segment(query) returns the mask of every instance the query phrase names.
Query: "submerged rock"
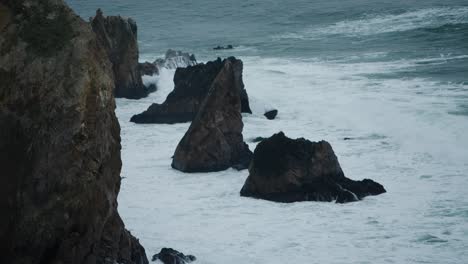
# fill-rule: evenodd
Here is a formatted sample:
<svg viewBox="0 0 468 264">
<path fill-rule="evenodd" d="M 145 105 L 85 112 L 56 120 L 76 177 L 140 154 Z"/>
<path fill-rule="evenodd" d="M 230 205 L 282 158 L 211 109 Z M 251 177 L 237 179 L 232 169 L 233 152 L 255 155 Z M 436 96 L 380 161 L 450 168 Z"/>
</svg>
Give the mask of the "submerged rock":
<svg viewBox="0 0 468 264">
<path fill-rule="evenodd" d="M 105 17 L 100 9 L 98 9 L 95 16 L 91 21 L 92 27 L 102 45 L 106 50 L 109 58 L 111 62 L 115 80 L 115 96 L 133 99 L 145 98 L 150 92 L 149 88 L 145 87 L 142 81 L 138 59 L 139 55 L 137 37 L 137 26 L 134 20 L 117 16 L 109 16 Z"/>
<path fill-rule="evenodd" d="M 125 227 L 117 211 L 117 196 L 119 192 L 121 163 L 120 150 L 120 127 L 114 112 L 115 102 L 113 94 L 114 84 L 111 64 L 106 53 L 88 24 L 76 15 L 60 0 L 45 0 L 41 1 L 0 1 L 0 165 L 1 169 L 0 178 L 0 263 L 26 263 L 31 264 L 54 263 L 80 264 L 113 263 L 141 264 L 148 263 L 144 249 Z"/>
<path fill-rule="evenodd" d="M 259 143 L 255 149 L 252 162 L 249 168 L 249 175 L 240 193 L 241 195 L 279 202 L 314 201 L 335 201 L 339 203 L 357 201 L 368 195 L 377 195 L 386 192 L 383 186 L 371 180 L 367 179 L 356 181 L 346 178 L 332 149 L 331 145 L 326 141 L 312 142 L 302 138 L 293 140 L 287 137 L 281 132 Z"/>
<path fill-rule="evenodd" d="M 200 107 L 215 79 L 220 73 L 226 63 L 230 63 L 234 73 L 234 77 L 232 83 L 236 90 L 240 91 L 241 108 L 242 112 L 251 113 L 248 96 L 243 84 L 242 75 L 243 66 L 242 61 L 232 57 L 222 60 L 219 58 L 214 61 L 185 68 L 178 68 L 175 73 L 174 78 L 174 82 L 175 86 L 173 91 L 168 95 L 164 103 L 160 104 L 153 103 L 145 112 L 133 116 L 130 121 L 137 123 L 166 123 L 171 124 L 175 123 L 188 122 L 193 120 L 199 111 Z"/>
<path fill-rule="evenodd" d="M 271 120 L 275 119 L 276 115 L 277 117 L 278 112 L 279 111 L 275 109 L 273 110 L 272 110 L 265 112 L 264 116 L 268 119 Z"/>
<path fill-rule="evenodd" d="M 182 253 L 178 251 L 171 248 L 162 248 L 160 252 L 157 254 L 153 255 L 152 260 L 153 261 L 159 260 L 165 264 L 182 264 L 189 263 L 196 260 L 196 257 L 192 255 L 185 255 Z"/>
<path fill-rule="evenodd" d="M 252 154 L 242 136 L 243 125 L 241 112 L 240 87 L 236 82 L 236 70 L 235 66 L 236 60 L 226 60 L 221 70 L 213 82 L 207 96 L 202 105 L 195 119 L 178 145 L 173 158 L 172 167 L 184 172 L 203 172 L 223 170 L 233 166 L 237 169 L 243 169 L 247 168 L 250 162 Z"/>
</svg>

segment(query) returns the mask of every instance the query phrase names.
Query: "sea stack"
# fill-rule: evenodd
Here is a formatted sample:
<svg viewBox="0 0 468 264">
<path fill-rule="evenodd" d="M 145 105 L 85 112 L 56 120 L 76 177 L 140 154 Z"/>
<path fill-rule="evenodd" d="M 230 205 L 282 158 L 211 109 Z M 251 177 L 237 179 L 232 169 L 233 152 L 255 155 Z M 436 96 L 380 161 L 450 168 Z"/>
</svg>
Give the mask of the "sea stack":
<svg viewBox="0 0 468 264">
<path fill-rule="evenodd" d="M 281 132 L 260 142 L 254 152 L 252 162 L 249 168 L 249 175 L 241 191 L 240 195 L 280 202 L 315 201 L 335 201 L 339 203 L 351 202 L 360 200 L 365 196 L 382 194 L 386 192 L 382 185 L 368 179 L 357 181 L 346 178 L 343 172 L 330 144 L 326 141 L 312 142 L 303 138 L 293 140 L 287 137 Z"/>
<path fill-rule="evenodd" d="M 233 167 L 237 169 L 243 169 L 247 168 L 250 162 L 252 154 L 247 145 L 243 140 L 242 132 L 243 126 L 241 111 L 241 92 L 240 87 L 237 83 L 235 65 L 233 60 L 224 60 L 222 68 L 214 80 L 208 92 L 207 96 L 203 102 L 195 119 L 178 145 L 173 158 L 172 167 L 183 172 L 201 172 L 218 171 Z"/>
<path fill-rule="evenodd" d="M 245 113 L 251 113 L 248 97 L 242 78 L 243 65 L 242 61 L 232 57 L 223 60 L 219 59 L 203 64 L 198 64 L 194 66 L 190 66 L 185 68 L 177 68 L 174 77 L 174 90 L 170 93 L 162 104 L 153 104 L 145 111 L 132 117 L 130 121 L 137 123 L 164 123 L 171 124 L 185 122 L 189 122 L 193 120 L 197 114 L 213 83 L 226 63 L 229 62 L 233 71 L 234 77 L 233 85 L 235 86 L 235 89 L 240 91 L 241 111 Z"/>
<path fill-rule="evenodd" d="M 121 183 L 120 128 L 115 114 L 114 85 L 112 66 L 104 49 L 89 25 L 74 13 L 60 0 L 45 0 L 41 1 L 0 1 L 0 166 L 2 170 L 0 177 L 0 263 L 19 264 L 65 263 L 70 264 L 118 263 L 139 264 L 148 263 L 144 249 L 125 227 L 117 211 L 117 197 Z"/>
<path fill-rule="evenodd" d="M 131 99 L 139 99 L 145 97 L 151 92 L 153 92 L 155 87 L 145 87 L 142 81 L 139 63 L 138 62 L 139 54 L 137 38 L 137 26 L 135 21 L 130 18 L 124 18 L 120 16 L 104 16 L 102 11 L 98 9 L 95 16 L 91 21 L 92 27 L 103 47 L 104 47 L 111 62 L 115 81 L 115 96 Z"/>
</svg>

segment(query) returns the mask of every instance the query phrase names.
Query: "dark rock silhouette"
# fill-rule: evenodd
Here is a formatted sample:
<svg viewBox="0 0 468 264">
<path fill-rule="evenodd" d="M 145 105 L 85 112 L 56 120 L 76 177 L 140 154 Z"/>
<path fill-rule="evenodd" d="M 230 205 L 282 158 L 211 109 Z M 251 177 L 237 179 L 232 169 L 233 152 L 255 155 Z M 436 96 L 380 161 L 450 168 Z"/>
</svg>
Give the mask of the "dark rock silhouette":
<svg viewBox="0 0 468 264">
<path fill-rule="evenodd" d="M 189 263 L 196 260 L 196 257 L 192 255 L 185 255 L 182 253 L 178 251 L 171 248 L 162 248 L 160 252 L 157 254 L 153 255 L 152 260 L 153 261 L 159 260 L 165 264 L 182 264 Z"/>
<path fill-rule="evenodd" d="M 152 91 L 144 86 L 141 78 L 140 67 L 138 61 L 139 53 L 137 39 L 137 26 L 134 20 L 130 18 L 125 18 L 118 16 L 109 16 L 105 17 L 100 9 L 98 9 L 95 16 L 91 21 L 92 27 L 103 47 L 104 46 L 111 62 L 115 80 L 115 96 L 133 99 L 137 99 L 145 97 Z"/>
<path fill-rule="evenodd" d="M 160 104 L 153 104 L 144 112 L 133 116 L 130 121 L 137 123 L 166 123 L 171 124 L 175 123 L 188 122 L 193 120 L 198 112 L 202 103 L 214 81 L 226 63 L 229 62 L 232 66 L 234 73 L 233 85 L 235 86 L 235 89 L 240 91 L 241 101 L 241 111 L 247 113 L 251 113 L 248 97 L 242 79 L 242 74 L 243 66 L 242 61 L 232 57 L 222 60 L 219 58 L 214 61 L 185 68 L 178 68 L 174 76 L 174 80 L 175 88 L 167 97 L 164 103 Z"/>
<path fill-rule="evenodd" d="M 0 1 L 0 166 L 3 170 L 0 174 L 0 263 L 21 264 L 65 263 L 70 264 L 118 263 L 137 264 L 148 263 L 144 249 L 125 227 L 117 211 L 117 196 L 119 192 L 121 163 L 120 150 L 120 127 L 114 112 L 115 102 L 113 94 L 114 84 L 111 64 L 105 51 L 88 24 L 71 11 L 62 0 L 45 0 L 41 1 Z"/>
<path fill-rule="evenodd" d="M 172 167 L 185 172 L 203 172 L 223 170 L 232 167 L 239 169 L 243 169 L 247 168 L 250 162 L 252 154 L 242 136 L 243 125 L 241 112 L 240 87 L 236 82 L 236 71 L 235 64 L 239 62 L 233 59 L 224 62 L 221 70 L 213 82 L 207 96 L 204 101 L 195 119 L 178 145 L 173 158 Z"/>
<path fill-rule="evenodd" d="M 277 117 L 278 112 L 279 111 L 275 109 L 273 110 L 272 110 L 265 112 L 264 116 L 268 119 L 271 120 L 275 119 L 276 115 Z"/>
<path fill-rule="evenodd" d="M 335 201 L 339 203 L 357 201 L 368 195 L 377 195 L 386 192 L 383 186 L 371 180 L 367 179 L 356 181 L 346 178 L 329 143 L 325 141 L 312 142 L 302 138 L 293 140 L 287 137 L 281 132 L 260 142 L 255 149 L 252 162 L 249 168 L 249 175 L 241 191 L 241 196 L 247 196 L 279 202 L 314 201 Z"/>
<path fill-rule="evenodd" d="M 260 142 L 266 139 L 265 137 L 259 137 L 261 136 L 257 137 L 256 137 L 251 140 L 251 142 L 255 143 Z"/>
<path fill-rule="evenodd" d="M 216 47 L 212 49 L 217 50 L 223 50 L 232 49 L 235 48 L 231 45 L 223 46 L 219 46 L 219 45 Z"/>
</svg>

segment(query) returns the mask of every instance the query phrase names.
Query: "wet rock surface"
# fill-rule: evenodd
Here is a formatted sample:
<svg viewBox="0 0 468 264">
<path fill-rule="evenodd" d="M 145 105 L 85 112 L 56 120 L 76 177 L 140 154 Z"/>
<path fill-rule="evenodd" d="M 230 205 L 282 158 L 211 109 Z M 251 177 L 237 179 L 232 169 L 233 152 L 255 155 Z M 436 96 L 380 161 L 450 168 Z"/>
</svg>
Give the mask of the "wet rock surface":
<svg viewBox="0 0 468 264">
<path fill-rule="evenodd" d="M 117 196 L 119 192 L 121 163 L 120 150 L 120 127 L 115 115 L 114 84 L 112 66 L 104 49 L 89 25 L 70 10 L 63 1 L 44 0 L 40 1 L 0 1 L 0 10 L 0 126 L 0 209 L 2 213 L 0 220 L 0 263 L 38 263 L 69 263 L 74 264 L 115 263 L 148 264 L 144 248 L 125 228 L 117 210 Z"/>
<path fill-rule="evenodd" d="M 240 91 L 241 107 L 241 111 L 247 113 L 251 113 L 248 96 L 243 84 L 242 75 L 243 66 L 242 61 L 232 57 L 222 60 L 218 58 L 214 61 L 185 68 L 178 68 L 175 73 L 174 78 L 175 89 L 170 93 L 162 104 L 152 104 L 145 112 L 132 116 L 131 121 L 137 123 L 164 123 L 171 124 L 192 121 L 196 116 L 214 81 L 226 63 L 230 63 L 234 73 L 234 78 L 232 81 L 235 89 Z"/>
<path fill-rule="evenodd" d="M 314 142 L 301 138 L 297 139 L 289 139 L 281 132 L 260 142 L 255 149 L 252 162 L 249 168 L 249 175 L 240 193 L 241 195 L 279 202 L 314 201 L 335 201 L 341 203 L 357 201 L 368 195 L 377 195 L 386 192 L 382 185 L 369 179 L 357 181 L 346 178 L 332 149 L 331 145 L 326 141 Z"/>
<path fill-rule="evenodd" d="M 241 92 L 236 81 L 236 70 L 235 66 L 236 60 L 226 60 L 221 70 L 213 82 L 207 96 L 202 105 L 195 119 L 178 145 L 173 158 L 172 167 L 185 172 L 199 172 L 218 171 L 233 167 L 237 169 L 246 169 L 250 163 L 252 154 L 247 145 L 243 140 L 242 132 L 243 126 L 241 111 Z"/>
</svg>

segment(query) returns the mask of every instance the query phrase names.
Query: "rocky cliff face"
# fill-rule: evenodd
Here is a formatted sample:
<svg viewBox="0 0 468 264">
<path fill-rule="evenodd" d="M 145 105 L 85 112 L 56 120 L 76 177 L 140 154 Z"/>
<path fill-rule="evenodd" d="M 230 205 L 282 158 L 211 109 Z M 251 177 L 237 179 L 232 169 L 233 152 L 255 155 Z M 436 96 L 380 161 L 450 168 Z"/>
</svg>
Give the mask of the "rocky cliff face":
<svg viewBox="0 0 468 264">
<path fill-rule="evenodd" d="M 118 16 L 103 16 L 102 10 L 97 10 L 96 15 L 91 21 L 92 27 L 103 47 L 104 46 L 111 62 L 115 80 L 115 96 L 133 99 L 138 99 L 147 96 L 151 91 L 143 85 L 138 60 L 139 55 L 137 39 L 137 24 L 131 19 Z"/>
<path fill-rule="evenodd" d="M 226 62 L 230 62 L 234 73 L 233 85 L 240 91 L 241 107 L 242 112 L 251 113 L 247 93 L 244 87 L 242 77 L 243 65 L 242 61 L 232 57 L 222 60 L 218 58 L 214 61 L 185 68 L 178 68 L 174 76 L 174 82 L 175 86 L 173 91 L 168 95 L 164 103 L 160 104 L 152 104 L 145 112 L 132 116 L 131 121 L 137 123 L 173 123 L 188 122 L 193 120 L 198 112 L 200 107 L 215 79 L 223 68 Z"/>
<path fill-rule="evenodd" d="M 0 212 L 0 263 L 74 263 L 78 264 L 111 263 L 128 263 L 137 264 L 148 263 L 144 250 L 136 239 L 126 230 L 117 210 L 117 197 L 120 186 L 120 128 L 114 112 L 115 104 L 113 93 L 114 85 L 112 66 L 89 24 L 83 21 L 70 10 L 62 0 L 27 1 L 11 1 L 1 0 L 0 5 L 0 152 Z"/>
<path fill-rule="evenodd" d="M 287 137 L 281 132 L 259 143 L 255 149 L 252 162 L 249 168 L 249 175 L 241 191 L 241 195 L 281 202 L 312 201 L 335 201 L 341 203 L 357 201 L 366 196 L 385 193 L 384 187 L 378 183 L 368 179 L 357 181 L 346 178 L 334 153 L 330 144 L 326 141 L 312 142 L 302 138 L 293 140 Z"/>
<path fill-rule="evenodd" d="M 172 167 L 185 172 L 202 172 L 223 170 L 232 167 L 239 169 L 245 169 L 250 162 L 252 154 L 248 147 L 244 142 L 242 133 L 243 125 L 241 111 L 241 93 L 236 84 L 236 71 L 234 61 L 227 60 L 219 73 L 216 77 L 195 119 L 178 145 L 173 158 Z"/>
</svg>

